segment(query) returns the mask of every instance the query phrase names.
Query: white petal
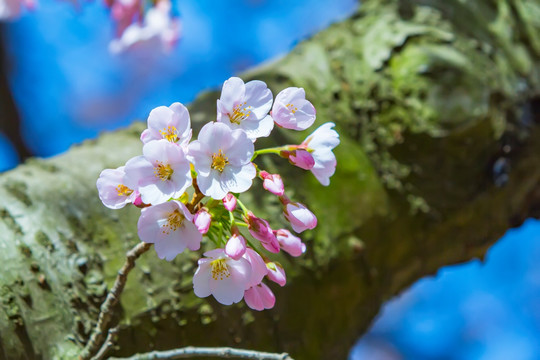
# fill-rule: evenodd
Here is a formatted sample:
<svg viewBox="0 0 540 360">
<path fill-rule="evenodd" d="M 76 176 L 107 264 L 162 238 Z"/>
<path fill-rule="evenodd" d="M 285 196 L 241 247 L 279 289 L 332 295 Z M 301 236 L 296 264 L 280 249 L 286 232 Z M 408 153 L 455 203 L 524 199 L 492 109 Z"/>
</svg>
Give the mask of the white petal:
<svg viewBox="0 0 540 360">
<path fill-rule="evenodd" d="M 151 141 L 147 143 L 143 146 L 143 154 L 147 160 L 153 164 L 157 161 L 168 163 L 167 148 L 172 146 L 177 147 L 177 146 L 171 143 L 164 139 L 155 141 Z"/>
<path fill-rule="evenodd" d="M 219 200 L 223 199 L 226 195 L 228 191 L 223 189 L 220 179 L 220 175 L 218 171 L 213 170 L 206 176 L 198 176 L 197 180 L 199 188 L 204 195 L 212 197 L 214 199 Z"/>
<path fill-rule="evenodd" d="M 211 275 L 211 265 L 209 261 L 204 263 L 200 264 L 195 273 L 193 277 L 193 281 L 194 291 L 195 295 L 202 298 L 209 296 L 211 293 L 210 285 Z"/>
<path fill-rule="evenodd" d="M 330 122 L 322 125 L 318 128 L 310 135 L 306 138 L 305 142 L 308 142 L 308 146 L 313 149 L 332 149 L 336 147 L 340 143 L 339 139 L 339 135 L 336 131 L 332 129 L 335 125 L 334 123 Z"/>
<path fill-rule="evenodd" d="M 211 154 L 216 153 L 220 150 L 230 147 L 233 142 L 232 131 L 227 125 L 219 122 L 212 122 L 205 125 L 201 130 L 198 135 L 198 139 Z"/>
<path fill-rule="evenodd" d="M 268 115 L 261 120 L 254 120 L 256 121 L 248 120 L 243 121 L 240 125 L 242 129 L 246 132 L 248 137 L 254 141 L 256 139 L 260 137 L 265 137 L 269 136 L 274 126 L 274 122 L 273 118 L 269 115 Z"/>
<path fill-rule="evenodd" d="M 221 107 L 229 113 L 233 111 L 234 106 L 241 102 L 245 95 L 246 89 L 243 80 L 237 77 L 232 77 L 224 82 L 220 98 Z"/>
<path fill-rule="evenodd" d="M 125 181 L 127 186 L 132 189 L 138 189 L 140 182 L 143 180 L 149 181 L 149 178 L 155 177 L 153 173 L 153 165 L 142 155 L 129 159 L 125 166 Z"/>
<path fill-rule="evenodd" d="M 191 250 L 195 251 L 200 249 L 202 238 L 202 234 L 198 230 L 196 226 L 189 220 L 185 219 L 184 224 L 182 228 L 181 235 L 183 239 L 184 244 Z"/>
<path fill-rule="evenodd" d="M 250 162 L 254 152 L 254 147 L 253 142 L 247 135 L 245 131 L 241 130 L 235 130 L 231 132 L 232 137 L 232 141 L 229 147 L 223 149 L 223 151 L 228 158 L 229 164 L 236 166 L 244 165 Z"/>
<path fill-rule="evenodd" d="M 178 233 L 172 231 L 169 236 L 165 239 L 163 239 L 154 243 L 154 247 L 157 254 L 159 258 L 169 261 L 173 260 L 177 255 L 183 252 L 185 248 L 185 244 L 181 240 Z"/>
<path fill-rule="evenodd" d="M 227 190 L 231 192 L 240 193 L 246 191 L 251 187 L 253 178 L 256 176 L 256 170 L 253 164 L 249 163 L 240 167 L 236 167 L 230 165 L 225 168 L 221 176 L 221 181 L 223 185 Z"/>
<path fill-rule="evenodd" d="M 245 98 L 246 106 L 251 106 L 250 111 L 259 119 L 260 119 L 266 116 L 270 110 L 272 106 L 273 97 L 270 89 L 268 89 L 266 83 L 258 80 L 254 80 L 245 84 Z"/>
<path fill-rule="evenodd" d="M 173 126 L 173 124 L 171 123 L 174 112 L 169 107 L 163 106 L 159 106 L 151 111 L 147 120 L 148 124 L 148 128 L 153 129 L 159 131 L 165 129 L 169 126 Z"/>
<path fill-rule="evenodd" d="M 184 138 L 184 139 L 189 136 L 190 137 L 186 140 L 189 141 L 191 137 L 191 125 L 189 112 L 187 108 L 182 104 L 178 102 L 175 102 L 169 107 L 174 113 L 172 121 L 173 121 L 173 126 L 175 126 L 179 133 L 179 137 Z"/>
</svg>

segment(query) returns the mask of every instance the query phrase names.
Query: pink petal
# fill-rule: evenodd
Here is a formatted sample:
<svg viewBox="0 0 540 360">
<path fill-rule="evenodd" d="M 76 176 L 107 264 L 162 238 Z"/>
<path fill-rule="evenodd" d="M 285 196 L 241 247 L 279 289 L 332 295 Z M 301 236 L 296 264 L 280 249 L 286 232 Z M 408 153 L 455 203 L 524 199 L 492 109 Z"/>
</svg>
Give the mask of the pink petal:
<svg viewBox="0 0 540 360">
<path fill-rule="evenodd" d="M 278 264 L 274 262 L 270 262 L 266 264 L 268 271 L 267 275 L 270 280 L 274 282 L 275 282 L 281 286 L 284 286 L 286 283 L 286 275 L 284 269 Z"/>
<path fill-rule="evenodd" d="M 226 244 L 225 249 L 225 253 L 230 257 L 235 260 L 239 259 L 245 254 L 246 250 L 246 243 L 244 237 L 240 235 L 233 234 Z"/>
</svg>

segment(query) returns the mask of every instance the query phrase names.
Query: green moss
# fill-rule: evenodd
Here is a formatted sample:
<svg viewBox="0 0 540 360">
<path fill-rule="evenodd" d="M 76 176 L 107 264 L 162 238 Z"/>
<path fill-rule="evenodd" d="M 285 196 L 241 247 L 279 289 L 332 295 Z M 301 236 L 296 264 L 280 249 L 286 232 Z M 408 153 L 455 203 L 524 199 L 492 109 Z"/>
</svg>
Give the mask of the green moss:
<svg viewBox="0 0 540 360">
<path fill-rule="evenodd" d="M 0 208 L 0 218 L 7 227 L 16 234 L 20 235 L 24 234 L 23 233 L 21 226 L 17 223 L 15 219 L 8 210 L 4 208 Z"/>
<path fill-rule="evenodd" d="M 46 249 L 50 252 L 52 252 L 56 249 L 54 245 L 51 241 L 49 237 L 46 233 L 42 231 L 38 231 L 35 235 L 35 239 L 37 243 Z"/>
<path fill-rule="evenodd" d="M 13 182 L 9 182 L 5 184 L 5 187 L 8 192 L 17 199 L 27 206 L 31 206 L 32 204 L 31 198 L 29 196 L 27 192 L 27 188 L 26 184 L 22 182 L 15 181 Z"/>
</svg>

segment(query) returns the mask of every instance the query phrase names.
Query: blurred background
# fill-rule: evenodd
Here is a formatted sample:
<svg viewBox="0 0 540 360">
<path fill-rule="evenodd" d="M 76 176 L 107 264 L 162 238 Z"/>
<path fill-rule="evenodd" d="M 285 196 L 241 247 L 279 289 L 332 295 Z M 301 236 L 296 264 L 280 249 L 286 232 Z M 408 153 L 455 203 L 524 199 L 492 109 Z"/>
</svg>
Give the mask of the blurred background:
<svg viewBox="0 0 540 360">
<path fill-rule="evenodd" d="M 180 41 L 168 54 L 161 51 L 130 51 L 120 54 L 110 54 L 109 44 L 115 33 L 108 8 L 99 1 L 70 2 L 59 0 L 41 0 L 33 11 L 25 12 L 19 19 L 1 23 L 2 77 L 0 87 L 1 124 L 0 129 L 0 171 L 6 171 L 30 156 L 48 157 L 64 152 L 73 144 L 96 137 L 100 132 L 126 126 L 136 119 L 144 120 L 152 108 L 178 101 L 188 104 L 203 89 L 216 88 L 229 77 L 253 66 L 286 54 L 299 41 L 354 12 L 358 2 L 351 0 L 253 0 L 235 1 L 185 0 L 174 2 L 172 11 L 181 21 Z M 540 359 L 540 221 L 529 220 L 520 228 L 511 230 L 489 251 L 484 260 L 443 268 L 433 277 L 420 280 L 408 290 L 385 305 L 369 331 L 350 352 L 350 360 L 415 359 L 494 359 L 527 360 Z"/>
</svg>

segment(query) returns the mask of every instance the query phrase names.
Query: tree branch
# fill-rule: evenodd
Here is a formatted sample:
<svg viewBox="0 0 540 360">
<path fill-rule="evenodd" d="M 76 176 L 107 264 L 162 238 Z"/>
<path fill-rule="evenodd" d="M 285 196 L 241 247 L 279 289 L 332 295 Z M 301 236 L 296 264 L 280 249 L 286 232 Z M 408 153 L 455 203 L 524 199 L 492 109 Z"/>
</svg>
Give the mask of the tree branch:
<svg viewBox="0 0 540 360">
<path fill-rule="evenodd" d="M 288 286 L 272 288 L 277 300 L 274 309 L 258 313 L 241 305 L 220 306 L 211 298 L 199 299 L 193 294 L 192 279 L 199 253 L 185 252 L 169 263 L 151 255 L 139 260 L 142 271 L 133 272 L 121 300 L 126 325 L 119 328 L 116 357 L 148 352 L 150 344 L 159 349 L 179 348 L 185 344 L 211 346 L 234 343 L 244 348 L 260 348 L 291 353 L 297 359 L 342 359 L 386 301 L 418 279 L 436 272 L 440 267 L 480 257 L 509 227 L 518 226 L 527 217 L 540 215 L 540 127 L 535 120 L 539 108 L 527 104 L 540 94 L 540 25 L 533 16 L 540 11 L 538 2 L 481 0 L 465 2 L 458 0 L 365 0 L 358 14 L 321 32 L 279 60 L 241 76 L 246 80 L 265 80 L 275 95 L 288 86 L 303 87 L 317 110 L 317 124 L 334 120 L 342 143 L 336 148 L 337 168 L 329 187 L 321 187 L 311 174 L 289 166 L 277 157 L 264 158 L 264 167 L 282 175 L 290 194 L 310 207 L 321 221 L 315 231 L 301 233 L 308 247 L 305 255 L 295 259 L 279 254 L 274 258 L 288 268 Z M 32 159 L 12 171 L 0 175 L 0 264 L 0 352 L 9 358 L 76 359 L 95 322 L 96 313 L 107 294 L 107 282 L 115 279 L 127 245 L 137 241 L 136 224 L 141 211 L 133 207 L 114 212 L 100 203 L 94 183 L 104 168 L 116 168 L 140 153 L 142 123 L 125 130 L 100 136 L 52 159 Z M 286 226 L 278 203 L 271 194 L 245 194 L 249 208 L 278 226 Z M 208 120 L 215 119 L 215 103 L 220 94 L 203 93 L 188 107 L 195 133 Z M 276 128 L 272 138 L 259 138 L 260 148 L 301 141 L 305 135 Z M 511 165 L 501 169 L 494 166 L 501 158 Z"/>
<path fill-rule="evenodd" d="M 116 340 L 118 332 L 118 328 L 112 328 L 110 329 L 109 329 L 107 337 L 101 348 L 99 350 L 95 356 L 90 359 L 92 360 L 101 360 L 106 359 L 107 353 L 114 347 Z"/>
<path fill-rule="evenodd" d="M 203 357 L 216 357 L 229 359 L 231 358 L 260 360 L 295 360 L 286 353 L 279 354 L 275 353 L 262 352 L 250 350 L 239 349 L 227 347 L 219 347 L 215 348 L 209 347 L 186 347 L 178 349 L 166 351 L 155 351 L 142 354 L 137 354 L 127 358 L 110 358 L 110 360 L 168 360 Z"/>
</svg>

